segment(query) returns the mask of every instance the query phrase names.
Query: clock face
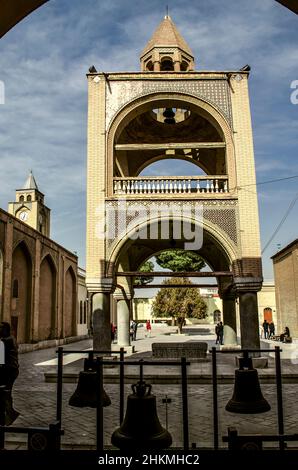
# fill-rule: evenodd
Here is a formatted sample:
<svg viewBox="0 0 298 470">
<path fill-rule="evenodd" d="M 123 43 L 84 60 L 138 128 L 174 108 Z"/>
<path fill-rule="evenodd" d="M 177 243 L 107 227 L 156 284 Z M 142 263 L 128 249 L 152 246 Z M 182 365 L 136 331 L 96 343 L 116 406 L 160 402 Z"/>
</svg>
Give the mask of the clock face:
<svg viewBox="0 0 298 470">
<path fill-rule="evenodd" d="M 25 221 L 28 219 L 28 212 L 26 211 L 21 211 L 19 215 L 20 220 Z"/>
</svg>

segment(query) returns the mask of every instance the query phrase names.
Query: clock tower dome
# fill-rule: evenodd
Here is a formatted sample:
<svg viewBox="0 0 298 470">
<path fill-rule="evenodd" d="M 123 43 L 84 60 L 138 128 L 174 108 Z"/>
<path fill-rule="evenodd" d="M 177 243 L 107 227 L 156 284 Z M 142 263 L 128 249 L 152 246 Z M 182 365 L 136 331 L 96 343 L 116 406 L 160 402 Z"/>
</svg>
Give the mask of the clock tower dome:
<svg viewBox="0 0 298 470">
<path fill-rule="evenodd" d="M 32 172 L 31 170 L 22 189 L 16 189 L 16 198 L 15 202 L 10 202 L 8 206 L 8 212 L 44 235 L 48 237 L 50 236 L 50 209 L 44 205 L 44 194 L 39 191 L 37 184 Z"/>
</svg>

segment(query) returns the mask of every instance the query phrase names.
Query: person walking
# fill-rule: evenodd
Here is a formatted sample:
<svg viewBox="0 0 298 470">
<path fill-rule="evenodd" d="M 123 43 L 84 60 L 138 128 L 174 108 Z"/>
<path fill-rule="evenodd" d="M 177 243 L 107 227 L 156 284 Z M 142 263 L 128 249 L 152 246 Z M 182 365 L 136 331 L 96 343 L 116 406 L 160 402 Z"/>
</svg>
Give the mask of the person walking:
<svg viewBox="0 0 298 470">
<path fill-rule="evenodd" d="M 268 337 L 269 339 L 275 335 L 275 326 L 273 320 L 269 325 L 269 337 Z"/>
<path fill-rule="evenodd" d="M 4 415 L 5 425 L 11 425 L 16 420 L 20 413 L 13 409 L 12 391 L 13 385 L 19 374 L 18 351 L 18 346 L 15 337 L 11 333 L 11 328 L 9 322 L 0 322 L 0 340 L 4 343 L 5 361 L 1 367 L 0 378 L 0 386 L 3 386 L 1 395 L 4 402 L 2 408 L 4 411 Z"/>
<path fill-rule="evenodd" d="M 266 319 L 265 319 L 262 326 L 263 326 L 264 334 L 264 338 L 267 339 L 268 339 L 269 324 Z"/>
<path fill-rule="evenodd" d="M 146 322 L 146 335 L 147 337 L 151 337 L 151 324 L 149 318 Z"/>
</svg>

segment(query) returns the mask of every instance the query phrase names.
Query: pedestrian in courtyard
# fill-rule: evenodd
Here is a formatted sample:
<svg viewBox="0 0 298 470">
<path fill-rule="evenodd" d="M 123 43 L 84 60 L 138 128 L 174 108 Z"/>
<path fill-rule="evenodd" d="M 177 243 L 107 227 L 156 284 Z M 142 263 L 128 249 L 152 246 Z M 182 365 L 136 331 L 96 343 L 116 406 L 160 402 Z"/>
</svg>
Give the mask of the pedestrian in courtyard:
<svg viewBox="0 0 298 470">
<path fill-rule="evenodd" d="M 138 324 L 135 320 L 133 323 L 133 340 L 136 341 L 136 337 L 137 333 Z"/>
<path fill-rule="evenodd" d="M 290 342 L 290 331 L 288 327 L 286 326 L 284 329 L 283 333 L 280 336 L 280 341 L 283 342 Z"/>
<path fill-rule="evenodd" d="M 151 337 L 151 324 L 149 318 L 146 322 L 146 335 L 147 337 Z"/>
<path fill-rule="evenodd" d="M 269 323 L 268 324 L 267 320 L 264 320 L 263 324 L 264 336 L 265 339 L 268 339 Z"/>
<path fill-rule="evenodd" d="M 269 338 L 273 337 L 275 334 L 275 326 L 273 320 L 269 325 Z"/>
<path fill-rule="evenodd" d="M 216 340 L 215 344 L 220 344 L 220 338 L 219 334 L 220 328 L 220 323 L 218 322 L 215 327 Z"/>
<path fill-rule="evenodd" d="M 1 366 L 0 379 L 0 386 L 4 386 L 4 392 L 2 395 L 4 401 L 5 417 L 5 425 L 9 425 L 13 423 L 19 415 L 17 411 L 13 409 L 12 392 L 12 388 L 15 381 L 19 374 L 18 351 L 18 346 L 15 337 L 11 333 L 11 328 L 9 322 L 0 322 L 0 340 L 4 343 L 5 357 L 5 363 Z"/>
<path fill-rule="evenodd" d="M 133 341 L 134 339 L 134 328 L 135 322 L 132 320 L 131 319 L 130 326 L 130 340 Z"/>
<path fill-rule="evenodd" d="M 219 325 L 218 330 L 219 328 L 219 334 L 218 332 L 219 340 L 219 344 L 222 345 L 223 343 L 224 327 L 222 322 L 220 322 Z"/>
<path fill-rule="evenodd" d="M 115 326 L 112 321 L 111 326 L 111 342 L 114 343 L 116 330 L 116 326 Z"/>
</svg>

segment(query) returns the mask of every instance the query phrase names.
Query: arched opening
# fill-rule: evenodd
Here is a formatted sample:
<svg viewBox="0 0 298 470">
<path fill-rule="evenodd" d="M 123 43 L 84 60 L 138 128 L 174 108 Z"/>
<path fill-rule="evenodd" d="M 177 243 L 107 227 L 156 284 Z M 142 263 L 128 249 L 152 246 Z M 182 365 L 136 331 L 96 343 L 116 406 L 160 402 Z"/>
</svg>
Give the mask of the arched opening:
<svg viewBox="0 0 298 470">
<path fill-rule="evenodd" d="M 121 264 L 124 265 L 129 261 L 129 269 L 136 272 L 144 262 L 162 251 L 172 249 L 186 249 L 194 251 L 201 256 L 210 268 L 214 271 L 230 271 L 232 263 L 237 257 L 234 249 L 227 237 L 225 238 L 223 234 L 214 231 L 213 227 L 205 219 L 200 221 L 194 219 L 188 214 L 184 213 L 182 208 L 180 214 L 176 213 L 167 215 L 163 213 L 162 222 L 158 214 L 155 214 L 156 218 L 149 221 L 145 219 L 143 223 L 138 219 L 135 227 L 131 225 L 130 229 L 125 237 L 120 237 L 111 254 L 109 264 L 108 275 L 113 276 Z M 189 241 L 193 245 L 188 245 Z"/>
<path fill-rule="evenodd" d="M 19 198 L 19 202 L 24 202 L 24 197 L 22 194 Z"/>
<path fill-rule="evenodd" d="M 154 70 L 153 62 L 150 60 L 146 63 L 146 71 L 150 71 L 150 72 Z"/>
<path fill-rule="evenodd" d="M 20 242 L 14 250 L 12 261 L 12 284 L 11 288 L 12 302 L 11 322 L 14 327 L 14 332 L 19 343 L 24 343 L 30 341 L 31 306 L 32 296 L 32 262 L 30 253 L 25 242 Z M 18 284 L 18 298 L 13 298 L 14 290 Z"/>
<path fill-rule="evenodd" d="M 39 309 L 38 336 L 39 340 L 47 340 L 55 337 L 56 309 L 56 269 L 52 258 L 48 255 L 43 260 L 40 267 L 40 282 L 39 305 Z"/>
<path fill-rule="evenodd" d="M 71 266 L 67 271 L 65 277 L 65 299 L 64 303 L 65 307 L 64 316 L 64 336 L 67 337 L 74 335 L 76 331 L 76 277 Z"/>
<path fill-rule="evenodd" d="M 32 197 L 33 196 L 29 195 L 27 197 L 27 202 L 31 202 L 32 201 Z"/>
<path fill-rule="evenodd" d="M 187 61 L 183 60 L 181 63 L 180 68 L 181 71 L 188 71 L 189 67 L 189 63 Z"/>
<path fill-rule="evenodd" d="M 229 192 L 229 184 L 233 185 L 235 178 L 235 164 L 234 160 L 231 134 L 220 115 L 214 117 L 216 113 L 208 104 L 195 105 L 192 101 L 198 101 L 187 97 L 179 99 L 174 95 L 173 99 L 158 99 L 149 101 L 137 107 L 122 119 L 114 123 L 115 128 L 112 148 L 111 161 L 113 165 L 109 167 L 114 182 L 107 186 L 113 189 L 112 194 L 126 194 L 142 192 L 156 192 L 156 184 L 152 190 L 152 181 L 138 181 L 139 174 L 149 164 L 162 159 L 184 159 L 195 164 L 205 172 L 205 186 L 209 192 Z M 197 181 L 197 192 L 202 192 L 200 181 Z M 169 192 L 159 188 L 159 192 Z M 161 175 L 156 174 L 156 179 Z"/>
<path fill-rule="evenodd" d="M 173 61 L 171 57 L 164 57 L 161 59 L 160 70 L 163 71 L 174 71 L 174 66 Z"/>
</svg>

